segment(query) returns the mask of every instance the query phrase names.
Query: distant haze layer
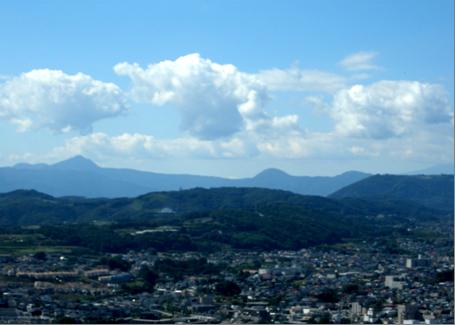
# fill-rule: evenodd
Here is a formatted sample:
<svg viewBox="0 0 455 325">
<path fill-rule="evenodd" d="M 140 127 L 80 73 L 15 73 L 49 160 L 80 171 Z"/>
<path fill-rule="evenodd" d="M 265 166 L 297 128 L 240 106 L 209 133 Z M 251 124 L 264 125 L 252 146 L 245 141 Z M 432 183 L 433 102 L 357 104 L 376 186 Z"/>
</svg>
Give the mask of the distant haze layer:
<svg viewBox="0 0 455 325">
<path fill-rule="evenodd" d="M 278 169 L 266 169 L 252 178 L 232 179 L 217 177 L 180 174 L 166 174 L 140 171 L 131 169 L 101 168 L 90 160 L 79 155 L 52 165 L 42 164 L 27 164 L 23 163 L 10 167 L 0 168 L 0 192 L 6 192 L 21 189 L 32 189 L 55 196 L 113 197 L 131 197 L 155 191 L 166 191 L 202 187 L 206 188 L 225 187 L 255 187 L 285 190 L 300 194 L 327 196 L 347 186 L 366 178 L 371 174 L 355 171 L 349 171 L 333 177 L 323 176 L 292 176 Z"/>
</svg>

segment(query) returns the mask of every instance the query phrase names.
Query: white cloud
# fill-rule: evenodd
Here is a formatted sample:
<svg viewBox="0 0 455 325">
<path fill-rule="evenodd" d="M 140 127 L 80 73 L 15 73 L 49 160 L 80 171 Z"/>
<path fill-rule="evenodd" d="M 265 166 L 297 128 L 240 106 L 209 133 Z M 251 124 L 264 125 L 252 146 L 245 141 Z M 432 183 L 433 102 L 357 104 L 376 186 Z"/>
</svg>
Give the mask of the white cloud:
<svg viewBox="0 0 455 325">
<path fill-rule="evenodd" d="M 295 66 L 288 69 L 271 69 L 253 73 L 241 72 L 233 65 L 216 63 L 197 54 L 190 54 L 171 61 L 162 61 L 143 68 L 136 64 L 120 63 L 114 67 L 115 73 L 128 77 L 131 81 L 130 99 L 156 106 L 175 106 L 181 114 L 181 128 L 186 133 L 175 139 L 158 139 L 149 134 L 127 133 L 112 136 L 101 132 L 72 137 L 46 155 L 46 160 L 59 160 L 78 154 L 82 154 L 100 161 L 110 161 L 113 156 L 119 161 L 126 159 L 147 161 L 191 159 L 249 159 L 253 157 L 267 161 L 283 159 L 354 159 L 396 159 L 435 162 L 451 159 L 453 140 L 453 114 L 447 93 L 441 86 L 413 81 L 381 81 L 367 85 L 347 85 L 348 80 L 336 74 L 315 70 L 302 70 Z M 74 130 L 90 133 L 92 124 L 98 120 L 119 115 L 126 111 L 125 96 L 116 85 L 95 80 L 84 74 L 69 75 L 56 70 L 33 70 L 16 77 L 9 78 L 0 85 L 0 117 L 14 124 L 22 131 L 43 127 L 64 133 Z M 304 102 L 334 121 L 333 129 L 326 132 L 311 132 L 311 120 L 304 121 L 310 130 L 303 131 L 299 124 L 299 115 L 272 116 L 266 112 L 265 107 L 275 91 L 303 92 Z M 359 75 L 376 68 L 372 62 L 376 53 L 364 52 L 352 55 L 342 61 L 343 66 Z M 27 161 L 37 161 L 36 154 L 27 154 Z M 9 160 L 17 160 L 20 155 Z"/>
<path fill-rule="evenodd" d="M 378 54 L 375 52 L 357 52 L 346 57 L 339 62 L 341 66 L 348 70 L 355 71 L 361 71 L 374 70 L 380 68 L 372 62 Z"/>
<path fill-rule="evenodd" d="M 330 107 L 324 99 L 323 97 L 319 96 L 308 96 L 304 97 L 303 102 L 311 106 L 316 112 L 328 114 L 330 111 Z"/>
<path fill-rule="evenodd" d="M 276 91 L 294 91 L 317 92 L 321 92 L 332 93 L 345 86 L 345 78 L 335 74 L 318 70 L 302 70 L 295 66 L 288 69 L 275 69 L 263 70 L 257 74 L 258 78 L 271 90 Z"/>
<path fill-rule="evenodd" d="M 411 161 L 429 165 L 441 163 L 441 161 L 446 162 L 453 161 L 453 137 L 450 136 L 452 130 L 447 126 L 441 129 L 440 126 L 434 125 L 428 128 L 418 130 L 411 135 L 397 138 L 377 139 L 338 138 L 339 147 L 348 149 L 356 157 L 360 159 L 371 159 L 391 163 L 403 161 Z"/>
<path fill-rule="evenodd" d="M 180 57 L 173 61 L 167 60 L 141 68 L 138 64 L 122 63 L 116 65 L 114 69 L 117 74 L 127 76 L 131 79 L 132 83 L 131 95 L 136 101 L 145 102 L 158 106 L 170 103 L 178 107 L 182 116 L 181 129 L 190 135 L 203 139 L 215 139 L 230 136 L 242 129 L 244 120 L 257 118 L 263 116 L 263 108 L 267 100 L 268 96 L 265 86 L 252 75 L 238 71 L 235 66 L 228 64 L 219 64 L 203 58 L 197 53 Z"/>
<path fill-rule="evenodd" d="M 135 133 L 125 133 L 114 137 L 100 132 L 74 137 L 67 140 L 64 145 L 53 149 L 51 156 L 64 158 L 79 154 L 100 158 L 107 157 L 134 157 L 144 159 L 152 159 L 156 158 L 163 159 L 188 158 L 199 159 L 230 159 L 238 158 L 243 159 L 257 156 L 297 158 L 306 156 L 310 152 L 305 148 L 307 144 L 303 134 L 299 128 L 297 116 L 286 116 L 282 117 L 265 118 L 252 125 L 250 130 L 245 130 L 230 138 L 222 139 L 205 140 L 194 137 L 185 137 L 170 139 L 158 139 L 150 135 Z"/>
<path fill-rule="evenodd" d="M 444 123 L 449 123 L 453 117 L 453 113 L 449 103 L 448 94 L 441 86 L 413 81 L 380 81 L 367 86 L 356 85 L 338 92 L 334 97 L 330 113 L 336 124 L 336 132 L 341 135 L 379 139 L 383 138 L 398 137 L 414 132 L 431 124 Z"/>
<path fill-rule="evenodd" d="M 270 97 L 269 92 L 283 90 L 292 91 L 307 91 L 326 92 L 330 93 L 345 87 L 345 79 L 337 75 L 317 70 L 301 70 L 295 66 L 286 70 L 274 69 L 262 71 L 256 74 L 241 72 L 234 66 L 230 64 L 219 64 L 203 58 L 196 53 L 180 57 L 173 61 L 168 60 L 149 65 L 145 68 L 126 62 L 117 64 L 113 69 L 117 74 L 129 77 L 132 83 L 130 94 L 135 101 L 148 103 L 157 106 L 172 104 L 178 107 L 182 117 L 181 128 L 190 136 L 205 140 L 210 140 L 228 137 L 240 132 L 247 131 L 263 132 L 270 131 L 284 121 L 293 121 L 293 128 L 299 125 L 294 114 L 277 119 L 268 115 L 265 111 L 265 106 Z"/>
<path fill-rule="evenodd" d="M 297 115 L 287 115 L 285 116 L 276 116 L 269 118 L 260 119 L 252 121 L 248 124 L 247 130 L 243 135 L 254 142 L 259 152 L 265 156 L 281 158 L 301 158 L 307 156 L 310 152 L 306 149 L 307 144 L 304 133 L 299 126 L 299 119 Z"/>
<path fill-rule="evenodd" d="M 101 132 L 78 136 L 67 140 L 64 145 L 53 149 L 51 156 L 58 157 L 70 157 L 79 154 L 86 155 L 92 157 L 131 157 L 144 159 L 165 158 L 202 158 L 206 159 L 217 158 L 230 158 L 247 157 L 257 154 L 257 148 L 245 139 L 235 138 L 223 140 L 210 141 L 193 138 L 157 139 L 150 135 L 135 133 L 125 133 L 115 136 L 111 136 Z"/>
<path fill-rule="evenodd" d="M 9 79 L 0 86 L 0 117 L 17 125 L 19 131 L 25 131 L 30 129 L 45 128 L 60 132 L 66 132 L 71 129 L 78 130 L 82 132 L 89 132 L 93 123 L 101 119 L 118 115 L 126 110 L 125 102 L 121 91 L 116 85 L 95 80 L 89 76 L 81 73 L 70 75 L 58 70 L 39 69 L 31 71 Z"/>
<path fill-rule="evenodd" d="M 148 134 L 126 133 L 112 136 L 101 132 L 72 137 L 61 146 L 55 148 L 44 154 L 28 153 L 8 157 L 9 163 L 22 161 L 35 162 L 54 162 L 79 154 L 86 156 L 101 162 L 109 162 L 116 161 L 122 164 L 139 164 L 138 166 L 150 166 L 159 160 L 164 162 L 189 160 L 234 159 L 249 162 L 259 161 L 264 158 L 273 165 L 273 160 L 293 160 L 306 159 L 323 162 L 330 161 L 380 161 L 385 162 L 411 161 L 429 165 L 453 160 L 453 127 L 449 124 L 439 125 L 435 124 L 419 129 L 414 133 L 400 137 L 382 138 L 350 137 L 334 132 L 302 132 L 296 125 L 297 121 L 290 117 L 278 118 L 263 121 L 252 130 L 240 132 L 230 139 L 203 140 L 192 137 L 169 139 L 158 139 Z"/>
</svg>

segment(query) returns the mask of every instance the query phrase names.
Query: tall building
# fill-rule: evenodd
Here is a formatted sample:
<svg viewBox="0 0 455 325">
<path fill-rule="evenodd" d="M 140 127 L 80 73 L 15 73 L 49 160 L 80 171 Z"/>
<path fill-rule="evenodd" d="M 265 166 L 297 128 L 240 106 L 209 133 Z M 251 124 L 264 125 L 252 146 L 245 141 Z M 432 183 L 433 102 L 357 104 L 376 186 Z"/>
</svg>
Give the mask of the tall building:
<svg viewBox="0 0 455 325">
<path fill-rule="evenodd" d="M 352 323 L 356 322 L 356 321 L 361 314 L 362 310 L 362 306 L 357 302 L 353 302 L 352 304 L 351 302 L 351 321 Z"/>
<path fill-rule="evenodd" d="M 395 276 L 391 275 L 386 275 L 388 276 L 385 276 L 384 286 L 389 288 L 392 289 L 402 289 L 404 283 L 401 281 Z"/>
<path fill-rule="evenodd" d="M 397 305 L 397 324 L 403 324 L 403 321 L 405 314 L 406 309 L 405 305 Z"/>
</svg>

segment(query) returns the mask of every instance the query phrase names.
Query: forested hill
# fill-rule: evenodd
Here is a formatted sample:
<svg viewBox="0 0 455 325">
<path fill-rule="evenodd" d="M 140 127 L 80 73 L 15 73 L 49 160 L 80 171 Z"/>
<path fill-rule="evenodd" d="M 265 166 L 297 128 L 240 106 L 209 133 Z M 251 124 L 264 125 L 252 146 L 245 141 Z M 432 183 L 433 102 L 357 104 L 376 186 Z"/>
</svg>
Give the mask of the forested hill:
<svg viewBox="0 0 455 325">
<path fill-rule="evenodd" d="M 334 243 L 349 239 L 357 240 L 389 235 L 398 231 L 405 231 L 420 222 L 447 220 L 446 214 L 415 204 L 404 204 L 400 201 L 367 201 L 360 199 L 344 199 L 338 200 L 315 196 L 304 196 L 285 191 L 256 188 L 225 188 L 207 189 L 195 189 L 169 192 L 154 192 L 134 198 L 96 199 L 69 197 L 56 198 L 39 192 L 20 190 L 0 195 L 0 226 L 6 231 L 11 228 L 29 233 L 37 233 L 60 245 L 83 246 L 98 250 L 116 252 L 153 247 L 158 250 L 211 250 L 226 247 L 252 249 L 298 249 L 314 245 Z"/>
<path fill-rule="evenodd" d="M 197 189 L 167 192 L 154 192 L 134 198 L 100 199 L 89 199 L 77 197 L 67 197 L 57 198 L 31 190 L 20 190 L 0 195 L 0 224 L 47 224 L 69 222 L 89 222 L 95 220 L 148 220 L 162 216 L 183 215 L 196 212 L 208 212 L 218 210 L 227 210 L 250 211 L 261 213 L 269 213 L 279 209 L 293 211 L 297 214 L 301 214 L 329 218 L 333 221 L 348 216 L 357 216 L 374 215 L 384 213 L 400 216 L 431 216 L 440 214 L 431 209 L 426 209 L 417 204 L 403 205 L 400 201 L 392 200 L 381 202 L 368 202 L 360 199 L 338 200 L 315 196 L 304 196 L 285 191 L 256 188 L 223 188 L 209 189 L 195 188 Z"/>
<path fill-rule="evenodd" d="M 380 201 L 401 200 L 405 202 L 412 202 L 430 208 L 445 211 L 453 212 L 454 200 L 454 175 L 419 175 L 413 176 L 391 175 L 374 175 L 345 187 L 332 194 L 330 197 L 335 199 L 348 198 L 357 198 L 369 200 Z"/>
</svg>

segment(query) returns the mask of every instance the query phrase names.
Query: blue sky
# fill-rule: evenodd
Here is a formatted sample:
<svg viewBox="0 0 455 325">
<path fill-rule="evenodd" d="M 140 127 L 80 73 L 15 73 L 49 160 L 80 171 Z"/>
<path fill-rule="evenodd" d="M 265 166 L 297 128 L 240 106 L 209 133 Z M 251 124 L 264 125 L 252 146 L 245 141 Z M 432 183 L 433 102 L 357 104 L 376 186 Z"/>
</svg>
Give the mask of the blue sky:
<svg viewBox="0 0 455 325">
<path fill-rule="evenodd" d="M 352 169 L 374 172 L 401 172 L 453 161 L 453 1 L 380 1 L 107 1 L 2 1 L 0 5 L 0 133 L 0 153 L 0 165 L 9 165 L 22 161 L 51 163 L 80 153 L 105 166 L 129 167 L 162 172 L 180 172 L 236 177 L 250 176 L 267 167 L 279 167 L 292 174 L 309 175 L 331 175 Z"/>
</svg>

